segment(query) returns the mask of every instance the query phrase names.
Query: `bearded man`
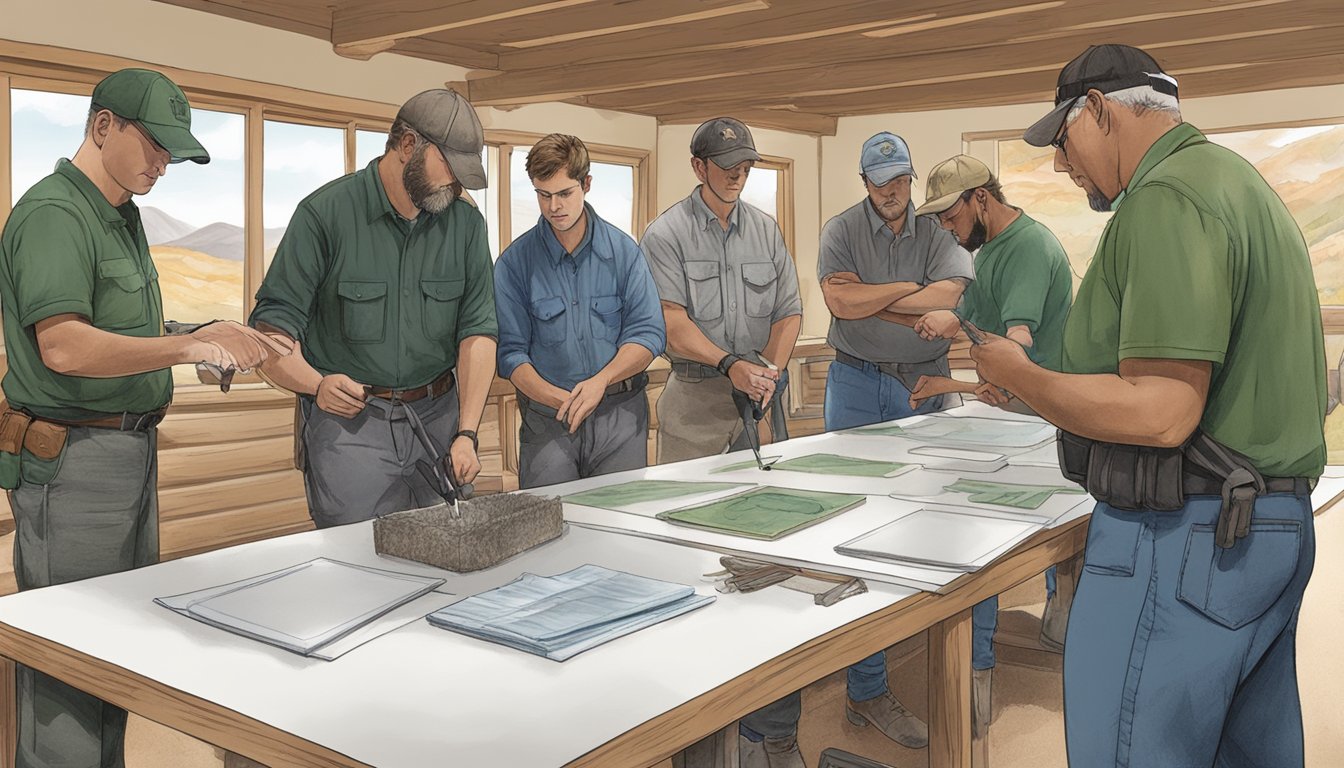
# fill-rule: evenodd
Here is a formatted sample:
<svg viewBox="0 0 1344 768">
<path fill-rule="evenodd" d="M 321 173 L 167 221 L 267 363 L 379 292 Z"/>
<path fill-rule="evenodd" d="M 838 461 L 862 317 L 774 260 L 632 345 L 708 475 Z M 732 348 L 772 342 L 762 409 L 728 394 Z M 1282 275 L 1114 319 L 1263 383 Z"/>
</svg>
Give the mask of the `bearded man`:
<svg viewBox="0 0 1344 768">
<path fill-rule="evenodd" d="M 427 433 L 436 447 L 447 451 L 455 483 L 470 483 L 480 471 L 476 433 L 494 373 L 497 335 L 492 268 L 484 219 L 475 207 L 459 198 L 462 188 L 481 189 L 487 185 L 481 160 L 484 132 L 471 104 L 454 91 L 439 89 L 417 94 L 402 106 L 389 132 L 385 153 L 361 170 L 327 184 L 299 203 L 261 287 L 249 324 L 293 343 L 301 352 L 261 369 L 272 383 L 299 394 L 301 461 L 310 514 L 319 528 L 366 520 L 380 514 L 442 502 L 440 492 L 416 463 L 433 461 L 421 438 Z"/>
</svg>

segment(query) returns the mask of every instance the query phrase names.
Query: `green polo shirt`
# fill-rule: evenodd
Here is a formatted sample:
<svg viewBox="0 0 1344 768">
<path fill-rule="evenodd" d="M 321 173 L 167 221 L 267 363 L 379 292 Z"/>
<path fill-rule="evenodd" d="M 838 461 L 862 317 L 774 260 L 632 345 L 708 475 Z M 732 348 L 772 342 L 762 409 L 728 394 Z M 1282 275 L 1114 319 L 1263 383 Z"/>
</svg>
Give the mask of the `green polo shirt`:
<svg viewBox="0 0 1344 768">
<path fill-rule="evenodd" d="M 960 313 L 975 326 L 1003 336 L 1009 327 L 1024 326 L 1032 333 L 1033 345 L 1027 349 L 1029 357 L 1040 366 L 1059 371 L 1062 364 L 1064 327 L 1069 311 L 1072 293 L 1072 277 L 1067 256 L 1062 246 L 1050 230 L 1022 212 L 1012 223 L 978 250 L 974 263 L 975 281 L 968 286 L 964 294 Z"/>
<path fill-rule="evenodd" d="M 319 373 L 343 373 L 362 383 L 382 387 L 408 388 L 425 385 L 456 364 L 459 343 L 470 335 L 497 338 L 492 268 L 484 219 L 474 206 L 460 199 L 440 214 L 421 213 L 412 223 L 399 217 L 383 189 L 376 159 L 364 168 L 325 185 L 299 203 L 259 291 L 250 324 L 269 323 L 301 341 L 304 357 Z"/>
<path fill-rule="evenodd" d="M 147 413 L 167 405 L 173 392 L 170 369 L 113 378 L 89 378 L 57 374 L 44 364 L 36 341 L 35 324 L 58 314 L 79 314 L 99 329 L 128 336 L 159 337 L 164 331 L 160 291 L 136 205 L 130 201 L 115 208 L 81 170 L 62 158 L 53 173 L 35 184 L 15 205 L 0 237 L 0 293 L 8 367 L 2 386 L 8 402 L 42 416 L 60 419 L 78 419 L 123 412 Z"/>
<path fill-rule="evenodd" d="M 1322 325 L 1311 265 L 1304 238 L 1282 201 L 1249 163 L 1231 151 L 1211 143 L 1194 127 L 1182 123 L 1161 137 L 1145 154 L 1127 188 L 1113 206 L 1114 212 L 1077 294 L 1065 331 L 1064 365 L 1070 373 L 1115 373 L 1122 358 L 1199 359 L 1213 363 L 1211 385 L 1200 427 L 1215 439 L 1248 456 L 1264 475 L 1319 477 L 1327 457 L 1322 427 L 1326 400 Z"/>
</svg>

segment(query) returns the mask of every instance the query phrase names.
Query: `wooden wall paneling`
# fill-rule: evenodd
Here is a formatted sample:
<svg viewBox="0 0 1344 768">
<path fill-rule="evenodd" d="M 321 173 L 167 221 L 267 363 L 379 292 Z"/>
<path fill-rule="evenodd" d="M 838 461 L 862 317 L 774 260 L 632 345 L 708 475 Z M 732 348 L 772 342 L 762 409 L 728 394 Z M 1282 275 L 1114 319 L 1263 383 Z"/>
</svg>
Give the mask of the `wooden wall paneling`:
<svg viewBox="0 0 1344 768">
<path fill-rule="evenodd" d="M 239 544 L 314 529 L 305 498 L 301 497 L 288 500 L 222 511 L 207 515 L 175 519 L 163 520 L 160 525 L 160 555 L 162 559 L 172 559 Z"/>
<path fill-rule="evenodd" d="M 208 515 L 223 510 L 246 507 L 253 507 L 305 497 L 303 474 L 295 469 L 250 472 L 244 476 L 212 481 L 208 476 L 197 477 L 189 484 L 159 489 L 160 520 L 167 520 Z"/>
<path fill-rule="evenodd" d="M 279 409 L 247 410 L 220 410 L 215 412 L 170 414 L 159 427 L 158 445 L 161 451 L 177 448 L 287 436 L 292 434 L 293 425 L 291 408 Z"/>
<path fill-rule="evenodd" d="M 279 471 L 293 467 L 293 439 L 288 436 L 248 441 L 221 443 L 163 450 L 159 451 L 159 485 L 161 489 L 179 487 L 201 482 L 205 477 L 220 480 L 251 476 L 260 471 Z"/>
</svg>

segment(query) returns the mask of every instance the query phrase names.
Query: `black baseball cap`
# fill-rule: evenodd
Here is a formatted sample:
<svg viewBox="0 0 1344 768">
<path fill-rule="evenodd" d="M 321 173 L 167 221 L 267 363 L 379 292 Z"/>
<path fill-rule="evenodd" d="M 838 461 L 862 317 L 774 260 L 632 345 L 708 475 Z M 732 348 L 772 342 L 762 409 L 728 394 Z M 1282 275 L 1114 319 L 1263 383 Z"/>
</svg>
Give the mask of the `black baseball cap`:
<svg viewBox="0 0 1344 768">
<path fill-rule="evenodd" d="M 209 163 L 210 155 L 191 132 L 191 107 L 181 89 L 166 76 L 153 70 L 130 68 L 112 73 L 98 83 L 93 92 L 91 101 L 95 108 L 109 110 L 118 117 L 138 123 L 170 156 L 173 163 L 189 160 L 202 164 Z"/>
<path fill-rule="evenodd" d="M 1136 47 L 1116 44 L 1105 44 L 1090 47 L 1063 67 L 1058 77 L 1054 109 L 1026 130 L 1023 137 L 1027 143 L 1039 147 L 1048 146 L 1054 140 L 1076 99 L 1093 89 L 1106 93 L 1133 87 L 1148 85 L 1158 92 L 1178 97 L 1177 81 L 1163 72 L 1160 66 L 1150 55 Z"/>
<path fill-rule="evenodd" d="M 746 125 L 732 117 L 719 117 L 701 124 L 693 135 L 690 146 L 691 156 L 712 161 L 721 168 L 729 169 L 746 160 L 760 161 L 761 157 L 755 149 L 753 137 Z"/>
</svg>

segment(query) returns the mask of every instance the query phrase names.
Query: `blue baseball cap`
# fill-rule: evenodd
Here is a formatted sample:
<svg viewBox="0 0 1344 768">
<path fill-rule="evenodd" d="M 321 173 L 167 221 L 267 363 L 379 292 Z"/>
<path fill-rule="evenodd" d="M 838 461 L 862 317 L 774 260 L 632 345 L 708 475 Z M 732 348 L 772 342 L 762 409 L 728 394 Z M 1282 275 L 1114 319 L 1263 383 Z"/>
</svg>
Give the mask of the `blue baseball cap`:
<svg viewBox="0 0 1344 768">
<path fill-rule="evenodd" d="M 913 168 L 909 148 L 902 138 L 889 132 L 881 132 L 868 139 L 863 145 L 860 161 L 861 172 L 876 186 L 883 186 L 898 176 L 905 175 L 916 177 Z"/>
</svg>

